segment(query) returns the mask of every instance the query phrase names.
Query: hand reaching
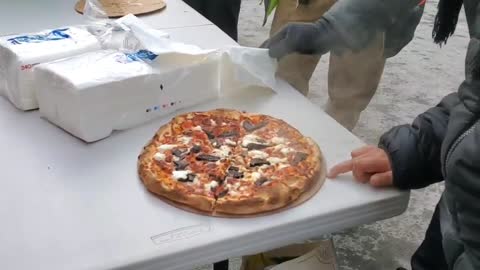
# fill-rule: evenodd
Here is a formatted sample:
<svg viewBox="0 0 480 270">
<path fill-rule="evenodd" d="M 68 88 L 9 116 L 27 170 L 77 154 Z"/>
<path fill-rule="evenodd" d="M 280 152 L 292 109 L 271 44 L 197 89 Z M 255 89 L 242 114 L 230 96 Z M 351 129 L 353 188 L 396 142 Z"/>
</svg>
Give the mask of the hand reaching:
<svg viewBox="0 0 480 270">
<path fill-rule="evenodd" d="M 351 171 L 353 174 L 356 180 L 362 183 L 369 183 L 373 186 L 378 187 L 385 187 L 393 185 L 393 177 L 390 162 L 388 156 L 384 150 L 374 146 L 366 146 L 355 150 L 351 153 L 352 159 L 341 163 L 331 168 L 328 174 L 328 178 L 335 178 L 340 174 L 346 173 Z"/>
</svg>

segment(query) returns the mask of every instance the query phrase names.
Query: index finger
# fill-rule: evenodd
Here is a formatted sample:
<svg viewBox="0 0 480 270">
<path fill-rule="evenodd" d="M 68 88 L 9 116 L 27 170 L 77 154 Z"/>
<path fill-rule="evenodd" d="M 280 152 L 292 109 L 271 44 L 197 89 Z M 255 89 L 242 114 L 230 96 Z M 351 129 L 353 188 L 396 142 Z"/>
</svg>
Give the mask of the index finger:
<svg viewBox="0 0 480 270">
<path fill-rule="evenodd" d="M 369 152 L 372 150 L 376 149 L 376 147 L 371 145 L 367 145 L 357 149 L 353 150 L 351 153 L 352 158 L 354 158 Z"/>
<path fill-rule="evenodd" d="M 328 173 L 328 178 L 335 178 L 340 174 L 346 173 L 352 171 L 353 169 L 353 160 L 349 160 L 340 163 L 331 168 L 329 172 Z"/>
</svg>

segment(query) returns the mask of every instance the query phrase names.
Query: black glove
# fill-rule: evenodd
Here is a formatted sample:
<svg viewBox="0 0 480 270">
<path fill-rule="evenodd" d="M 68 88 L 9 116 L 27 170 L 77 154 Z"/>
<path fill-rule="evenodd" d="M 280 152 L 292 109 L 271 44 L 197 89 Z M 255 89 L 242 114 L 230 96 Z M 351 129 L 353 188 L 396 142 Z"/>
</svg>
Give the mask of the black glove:
<svg viewBox="0 0 480 270">
<path fill-rule="evenodd" d="M 270 56 L 274 58 L 281 58 L 291 53 L 310 54 L 324 54 L 341 44 L 339 35 L 334 30 L 326 19 L 323 18 L 314 23 L 291 23 L 287 25 L 276 34 L 261 45 L 262 48 L 268 48 Z"/>
</svg>

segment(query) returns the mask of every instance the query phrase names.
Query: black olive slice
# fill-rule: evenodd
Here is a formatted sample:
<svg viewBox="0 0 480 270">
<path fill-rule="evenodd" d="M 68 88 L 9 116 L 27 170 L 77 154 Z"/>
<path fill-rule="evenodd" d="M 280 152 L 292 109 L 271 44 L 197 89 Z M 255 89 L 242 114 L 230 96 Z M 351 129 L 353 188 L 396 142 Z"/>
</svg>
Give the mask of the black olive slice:
<svg viewBox="0 0 480 270">
<path fill-rule="evenodd" d="M 256 125 L 254 125 L 251 121 L 247 120 L 245 120 L 242 125 L 244 129 L 248 132 L 251 132 L 259 129 L 264 127 L 269 123 L 266 121 L 264 121 Z"/>
<path fill-rule="evenodd" d="M 187 161 L 183 160 L 178 160 L 180 161 L 174 161 L 176 171 L 177 170 L 185 170 L 188 166 L 189 165 Z"/>
<path fill-rule="evenodd" d="M 191 149 L 190 151 L 193 153 L 199 153 L 202 149 L 200 145 L 194 145 Z"/>
<path fill-rule="evenodd" d="M 253 167 L 265 165 L 270 165 L 270 162 L 264 159 L 258 158 L 253 158 L 250 162 L 250 167 Z"/>
<path fill-rule="evenodd" d="M 202 161 L 215 162 L 221 159 L 221 158 L 216 156 L 205 154 L 201 154 L 196 157 L 197 160 Z"/>
<path fill-rule="evenodd" d="M 231 137 L 237 136 L 240 134 L 236 131 L 227 131 L 223 133 L 218 136 L 218 137 L 222 138 Z"/>
<path fill-rule="evenodd" d="M 250 150 L 259 150 L 264 149 L 270 147 L 270 145 L 262 144 L 253 143 L 249 143 L 247 146 L 247 149 Z"/>
<path fill-rule="evenodd" d="M 308 154 L 301 152 L 296 152 L 293 160 L 293 164 L 296 165 L 301 162 L 305 160 L 307 158 Z"/>
<path fill-rule="evenodd" d="M 261 178 L 256 181 L 255 180 L 255 185 L 257 186 L 261 186 L 265 183 L 269 181 L 269 179 L 265 177 L 261 177 Z"/>
</svg>

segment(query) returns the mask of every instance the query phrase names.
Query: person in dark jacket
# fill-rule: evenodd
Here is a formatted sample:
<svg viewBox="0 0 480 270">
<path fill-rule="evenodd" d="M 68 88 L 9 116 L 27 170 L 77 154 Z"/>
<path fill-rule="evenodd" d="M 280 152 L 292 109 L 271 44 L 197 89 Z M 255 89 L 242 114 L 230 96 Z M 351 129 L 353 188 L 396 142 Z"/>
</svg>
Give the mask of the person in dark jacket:
<svg viewBox="0 0 480 270">
<path fill-rule="evenodd" d="M 238 40 L 238 23 L 241 4 L 241 0 L 183 0 L 185 2 L 213 23 L 229 36 L 236 41 Z"/>
<path fill-rule="evenodd" d="M 445 190 L 436 208 L 424 240 L 413 256 L 411 262 L 412 270 L 480 270 L 480 5 L 478 0 L 441 0 L 434 27 L 434 41 L 440 44 L 446 42 L 449 36 L 453 34 L 462 5 L 464 6 L 471 39 L 468 46 L 465 64 L 465 79 L 456 92 L 447 96 L 435 107 L 418 116 L 411 125 L 396 126 L 382 136 L 378 147 L 368 146 L 352 152 L 352 159 L 333 167 L 328 176 L 334 178 L 339 174 L 352 171 L 356 180 L 376 186 L 394 186 L 401 189 L 418 189 L 440 181 L 445 181 Z"/>
</svg>

